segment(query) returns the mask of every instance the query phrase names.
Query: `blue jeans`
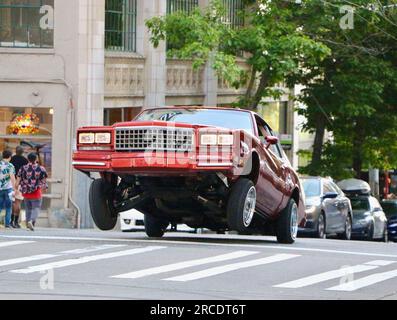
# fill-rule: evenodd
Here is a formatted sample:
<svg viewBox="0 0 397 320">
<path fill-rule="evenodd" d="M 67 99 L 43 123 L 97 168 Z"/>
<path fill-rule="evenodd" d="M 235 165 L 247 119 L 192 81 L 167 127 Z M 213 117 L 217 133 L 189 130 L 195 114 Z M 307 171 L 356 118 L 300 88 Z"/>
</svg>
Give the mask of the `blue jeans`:
<svg viewBox="0 0 397 320">
<path fill-rule="evenodd" d="M 4 208 L 6 213 L 5 218 L 5 226 L 10 226 L 11 221 L 12 205 L 11 194 L 13 190 L 14 189 L 9 189 L 5 190 L 0 190 L 0 211 Z"/>
</svg>

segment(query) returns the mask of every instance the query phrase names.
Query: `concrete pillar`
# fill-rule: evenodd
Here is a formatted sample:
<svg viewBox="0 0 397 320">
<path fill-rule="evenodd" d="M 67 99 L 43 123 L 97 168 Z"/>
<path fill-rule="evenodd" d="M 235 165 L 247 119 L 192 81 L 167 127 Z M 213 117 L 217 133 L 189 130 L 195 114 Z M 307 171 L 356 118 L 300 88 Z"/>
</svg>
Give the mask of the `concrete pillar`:
<svg viewBox="0 0 397 320">
<path fill-rule="evenodd" d="M 380 198 L 379 181 L 379 169 L 370 168 L 369 171 L 369 185 L 370 185 L 373 196 L 377 198 L 378 199 Z"/>
<path fill-rule="evenodd" d="M 212 67 L 212 64 L 210 60 L 205 66 L 203 83 L 205 96 L 204 103 L 205 106 L 217 106 L 217 101 L 218 101 L 217 97 L 218 93 L 218 78 Z M 211 2 L 211 0 L 199 0 L 199 7 L 203 10 L 208 7 Z"/>
<path fill-rule="evenodd" d="M 161 107 L 165 105 L 166 87 L 166 46 L 165 42 L 161 42 L 157 48 L 154 48 L 150 41 L 150 34 L 146 27 L 142 24 L 141 28 L 145 29 L 142 36 L 142 29 L 139 29 L 138 39 L 141 44 L 137 47 L 142 50 L 145 57 L 145 93 L 144 108 Z M 166 1 L 162 0 L 156 0 L 146 1 L 142 0 L 138 2 L 138 14 L 142 12 L 142 18 L 143 22 L 153 17 L 166 15 Z"/>
</svg>

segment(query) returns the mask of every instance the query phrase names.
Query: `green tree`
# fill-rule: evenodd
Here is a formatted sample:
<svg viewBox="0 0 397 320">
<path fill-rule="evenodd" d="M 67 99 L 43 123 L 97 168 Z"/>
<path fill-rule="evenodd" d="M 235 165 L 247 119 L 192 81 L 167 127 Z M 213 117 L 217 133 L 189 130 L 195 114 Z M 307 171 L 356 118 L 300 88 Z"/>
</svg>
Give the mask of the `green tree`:
<svg viewBox="0 0 397 320">
<path fill-rule="evenodd" d="M 198 68 L 209 61 L 218 75 L 237 88 L 247 84 L 247 90 L 245 95 L 240 98 L 239 106 L 255 110 L 264 97 L 277 97 L 282 93 L 273 87 L 277 84 L 285 80 L 291 85 L 299 82 L 303 65 L 307 68 L 317 65 L 319 61 L 330 53 L 328 48 L 320 42 L 312 39 L 304 33 L 296 16 L 300 14 L 301 8 L 293 2 L 285 1 L 247 1 L 246 10 L 239 13 L 244 16 L 246 23 L 242 28 L 231 28 L 223 22 L 225 12 L 220 1 L 213 1 L 205 11 L 198 9 L 191 13 L 178 12 L 162 17 L 156 17 L 145 22 L 151 33 L 151 41 L 155 47 L 162 41 L 167 40 L 169 47 L 173 49 L 168 51 L 168 56 L 184 59 L 193 59 L 193 67 Z M 236 59 L 236 52 L 244 52 L 250 71 L 245 71 L 238 66 Z"/>
</svg>

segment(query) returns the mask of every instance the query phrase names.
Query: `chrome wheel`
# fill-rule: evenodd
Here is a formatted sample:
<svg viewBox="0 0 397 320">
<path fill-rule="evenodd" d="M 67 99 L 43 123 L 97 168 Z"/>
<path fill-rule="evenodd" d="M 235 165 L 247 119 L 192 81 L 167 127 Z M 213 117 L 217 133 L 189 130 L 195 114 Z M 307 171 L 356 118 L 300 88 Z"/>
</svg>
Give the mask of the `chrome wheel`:
<svg viewBox="0 0 397 320">
<path fill-rule="evenodd" d="M 244 205 L 243 218 L 243 223 L 245 227 L 249 227 L 253 219 L 254 213 L 255 213 L 256 201 L 256 191 L 255 187 L 251 187 L 248 192 L 246 198 Z"/>
<path fill-rule="evenodd" d="M 351 239 L 352 225 L 350 216 L 348 216 L 348 218 L 346 220 L 346 232 L 345 230 L 346 235 L 346 239 L 349 240 Z"/>
<path fill-rule="evenodd" d="M 297 238 L 298 230 L 298 208 L 296 204 L 297 203 L 294 203 L 291 210 L 291 219 L 290 228 L 291 238 L 295 240 Z"/>
</svg>

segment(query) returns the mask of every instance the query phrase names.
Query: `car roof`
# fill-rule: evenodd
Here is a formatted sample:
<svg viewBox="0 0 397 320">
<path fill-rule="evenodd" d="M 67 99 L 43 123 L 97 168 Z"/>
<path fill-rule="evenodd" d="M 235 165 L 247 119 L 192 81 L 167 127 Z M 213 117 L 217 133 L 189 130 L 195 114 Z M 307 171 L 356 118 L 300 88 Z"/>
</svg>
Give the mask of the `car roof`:
<svg viewBox="0 0 397 320">
<path fill-rule="evenodd" d="M 216 110 L 235 111 L 245 112 L 253 114 L 257 114 L 256 113 L 250 110 L 240 108 L 224 107 L 204 106 L 163 106 L 165 107 L 160 107 L 150 108 L 142 110 L 143 112 L 146 111 L 169 109 L 200 109 L 207 110 L 205 109 Z"/>
</svg>

